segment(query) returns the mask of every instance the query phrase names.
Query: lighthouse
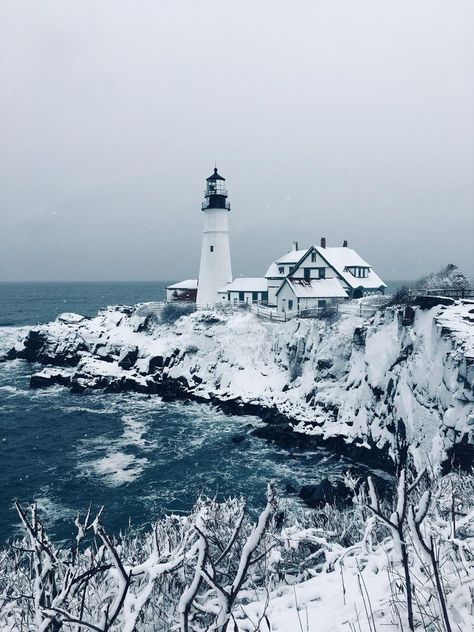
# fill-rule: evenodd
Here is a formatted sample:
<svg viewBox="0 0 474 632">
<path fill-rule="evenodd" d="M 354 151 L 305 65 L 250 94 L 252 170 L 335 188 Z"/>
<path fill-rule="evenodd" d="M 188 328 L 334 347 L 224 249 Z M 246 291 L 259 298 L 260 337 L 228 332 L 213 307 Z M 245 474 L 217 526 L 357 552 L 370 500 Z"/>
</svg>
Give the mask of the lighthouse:
<svg viewBox="0 0 474 632">
<path fill-rule="evenodd" d="M 228 215 L 230 204 L 227 199 L 227 191 L 225 187 L 225 179 L 218 172 L 216 167 L 213 174 L 206 181 L 206 187 L 204 200 L 202 204 L 202 210 L 204 214 L 204 223 L 198 285 L 196 302 L 198 306 L 214 305 L 218 300 L 218 292 L 228 283 L 232 282 L 232 277 L 229 238 Z"/>
</svg>

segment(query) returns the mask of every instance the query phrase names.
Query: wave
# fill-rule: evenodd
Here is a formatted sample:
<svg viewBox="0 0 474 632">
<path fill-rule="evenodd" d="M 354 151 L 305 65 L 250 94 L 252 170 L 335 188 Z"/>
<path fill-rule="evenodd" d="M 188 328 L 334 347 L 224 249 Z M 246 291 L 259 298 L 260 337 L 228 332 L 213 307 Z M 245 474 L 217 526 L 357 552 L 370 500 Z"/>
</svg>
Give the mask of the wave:
<svg viewBox="0 0 474 632">
<path fill-rule="evenodd" d="M 103 457 L 91 462 L 83 464 L 82 469 L 87 468 L 91 468 L 97 476 L 101 477 L 104 483 L 111 487 L 117 487 L 125 484 L 134 482 L 143 472 L 145 468 L 149 463 L 148 459 L 139 457 L 119 451 L 108 453 Z"/>
<path fill-rule="evenodd" d="M 7 393 L 11 395 L 25 395 L 23 394 L 30 392 L 26 389 L 23 389 L 15 386 L 7 385 L 4 385 L 0 386 L 0 391 Z"/>
<path fill-rule="evenodd" d="M 122 435 L 117 442 L 121 444 L 138 446 L 144 449 L 151 449 L 151 444 L 143 438 L 148 429 L 148 425 L 143 419 L 141 421 L 130 415 L 123 415 L 122 419 L 124 426 L 124 430 Z"/>
</svg>

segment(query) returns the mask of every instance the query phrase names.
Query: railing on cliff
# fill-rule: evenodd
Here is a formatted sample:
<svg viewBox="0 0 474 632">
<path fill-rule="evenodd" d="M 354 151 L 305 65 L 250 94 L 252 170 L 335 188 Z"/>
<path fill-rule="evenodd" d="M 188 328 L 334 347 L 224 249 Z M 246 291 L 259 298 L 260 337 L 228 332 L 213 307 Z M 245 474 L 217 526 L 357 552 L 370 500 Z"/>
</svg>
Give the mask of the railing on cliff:
<svg viewBox="0 0 474 632">
<path fill-rule="evenodd" d="M 286 322 L 295 318 L 319 318 L 330 315 L 337 312 L 344 314 L 350 314 L 366 318 L 375 314 L 382 305 L 378 304 L 366 304 L 361 302 L 353 303 L 342 303 L 314 308 L 303 309 L 298 311 L 279 311 L 274 307 L 269 306 L 263 303 L 253 303 L 242 301 L 237 301 L 233 303 L 217 303 L 213 304 L 196 306 L 196 310 L 205 310 L 210 309 L 226 313 L 238 311 L 249 311 L 261 319 L 271 322 Z M 189 306 L 190 302 L 171 301 L 170 304 Z"/>
<path fill-rule="evenodd" d="M 437 296 L 456 299 L 454 300 L 470 299 L 474 299 L 474 288 L 465 287 L 461 288 L 452 287 L 426 288 L 420 287 L 422 288 L 409 288 L 408 293 L 410 297 L 415 298 L 421 296 Z"/>
</svg>

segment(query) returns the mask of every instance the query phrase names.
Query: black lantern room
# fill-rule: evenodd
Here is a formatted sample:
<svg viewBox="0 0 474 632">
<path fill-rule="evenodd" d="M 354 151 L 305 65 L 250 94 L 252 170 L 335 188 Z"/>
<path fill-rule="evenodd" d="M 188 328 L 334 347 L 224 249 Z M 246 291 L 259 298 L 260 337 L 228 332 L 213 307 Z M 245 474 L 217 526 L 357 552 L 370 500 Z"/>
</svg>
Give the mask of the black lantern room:
<svg viewBox="0 0 474 632">
<path fill-rule="evenodd" d="M 225 178 L 218 174 L 217 168 L 214 168 L 214 173 L 206 179 L 205 199 L 202 205 L 202 210 L 213 208 L 230 210 L 230 204 L 227 200 L 227 191 L 225 187 Z"/>
</svg>

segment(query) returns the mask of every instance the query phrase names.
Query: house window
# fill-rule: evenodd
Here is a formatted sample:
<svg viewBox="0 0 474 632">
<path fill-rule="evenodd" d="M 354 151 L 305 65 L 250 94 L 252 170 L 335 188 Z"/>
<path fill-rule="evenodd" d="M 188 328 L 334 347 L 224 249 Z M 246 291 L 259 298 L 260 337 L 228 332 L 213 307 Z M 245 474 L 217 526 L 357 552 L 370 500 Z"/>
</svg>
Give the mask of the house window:
<svg viewBox="0 0 474 632">
<path fill-rule="evenodd" d="M 252 292 L 252 301 L 258 301 L 258 292 Z"/>
<path fill-rule="evenodd" d="M 312 252 L 311 255 L 311 262 L 314 263 L 315 263 L 317 258 L 317 254 L 316 252 Z"/>
<path fill-rule="evenodd" d="M 326 299 L 322 299 L 318 300 L 318 306 L 319 308 L 323 308 L 325 307 L 327 302 Z"/>
<path fill-rule="evenodd" d="M 284 272 L 285 268 L 282 266 L 278 268 L 279 274 L 284 274 Z"/>
<path fill-rule="evenodd" d="M 288 302 L 288 310 L 291 311 L 292 311 L 293 307 L 293 300 L 289 299 Z"/>
<path fill-rule="evenodd" d="M 214 247 L 212 244 L 210 247 L 210 252 L 214 252 Z"/>
<path fill-rule="evenodd" d="M 311 274 L 311 269 L 309 268 L 304 268 L 304 279 L 306 280 L 310 280 Z"/>
<path fill-rule="evenodd" d="M 244 292 L 239 292 L 239 301 L 242 302 L 244 301 Z"/>
<path fill-rule="evenodd" d="M 325 279 L 325 268 L 319 268 L 318 271 L 318 278 L 321 279 Z"/>
<path fill-rule="evenodd" d="M 262 302 L 268 302 L 268 292 L 262 292 L 261 297 Z"/>
</svg>

